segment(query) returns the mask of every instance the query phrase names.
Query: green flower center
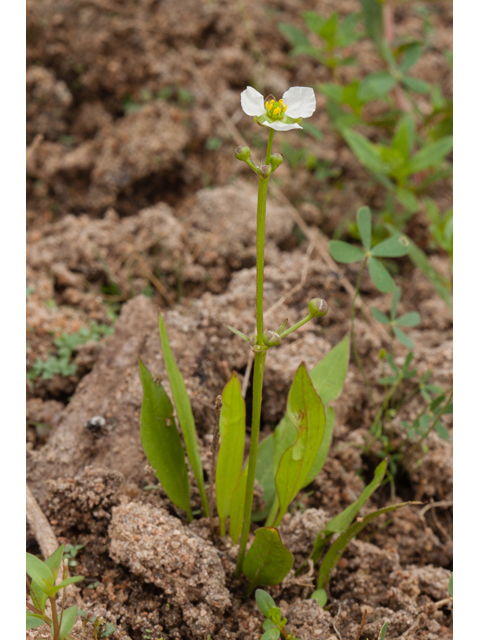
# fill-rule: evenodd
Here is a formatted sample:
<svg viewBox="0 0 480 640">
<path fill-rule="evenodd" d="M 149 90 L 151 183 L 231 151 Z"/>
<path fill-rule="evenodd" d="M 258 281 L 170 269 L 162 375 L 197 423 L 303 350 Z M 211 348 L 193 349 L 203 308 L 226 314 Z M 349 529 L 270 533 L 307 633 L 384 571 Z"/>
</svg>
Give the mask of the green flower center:
<svg viewBox="0 0 480 640">
<path fill-rule="evenodd" d="M 269 96 L 265 103 L 266 114 L 270 120 L 281 120 L 283 117 L 287 109 L 287 105 L 284 105 L 283 100 L 276 101 L 273 96 Z"/>
</svg>

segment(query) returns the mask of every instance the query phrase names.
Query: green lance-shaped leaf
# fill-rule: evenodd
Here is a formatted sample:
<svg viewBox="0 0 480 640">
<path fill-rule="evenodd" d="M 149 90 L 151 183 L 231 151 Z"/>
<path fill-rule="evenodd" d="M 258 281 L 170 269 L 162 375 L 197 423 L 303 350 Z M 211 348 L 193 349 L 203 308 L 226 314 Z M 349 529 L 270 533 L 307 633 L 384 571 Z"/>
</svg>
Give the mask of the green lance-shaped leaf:
<svg viewBox="0 0 480 640">
<path fill-rule="evenodd" d="M 60 640 L 64 640 L 67 636 L 72 630 L 75 624 L 77 613 L 78 605 L 73 605 L 63 611 L 61 626 L 59 636 Z"/>
<path fill-rule="evenodd" d="M 280 583 L 292 568 L 294 560 L 293 556 L 289 550 L 284 546 L 277 530 L 273 528 L 260 528 L 255 531 L 255 538 L 251 546 L 246 555 L 243 565 L 243 572 L 250 581 L 252 587 L 259 585 L 272 586 Z"/>
<path fill-rule="evenodd" d="M 319 533 L 316 538 L 310 558 L 316 563 L 320 559 L 323 549 L 331 537 L 336 533 L 342 533 L 348 528 L 362 507 L 381 483 L 384 477 L 388 461 L 384 460 L 379 464 L 375 470 L 373 479 L 362 492 L 359 498 L 340 513 L 329 521 L 325 527 Z"/>
<path fill-rule="evenodd" d="M 384 37 L 383 20 L 383 5 L 377 0 L 361 0 L 366 30 L 368 35 L 376 45 L 380 48 Z"/>
<path fill-rule="evenodd" d="M 263 491 L 262 499 L 265 504 L 264 509 L 260 512 L 256 512 L 251 516 L 254 521 L 264 520 L 267 517 L 276 494 L 275 480 L 273 464 L 275 446 L 274 435 L 270 434 L 260 442 L 257 453 L 257 461 L 255 477 L 262 487 Z"/>
<path fill-rule="evenodd" d="M 38 583 L 32 580 L 30 592 L 33 604 L 44 613 L 46 604 L 48 598 L 48 594 L 41 587 Z"/>
<path fill-rule="evenodd" d="M 242 396 L 240 383 L 236 374 L 234 373 L 222 392 L 222 405 L 219 424 L 220 436 L 220 445 L 217 462 L 216 473 L 216 493 L 217 509 L 219 517 L 221 535 L 225 535 L 225 525 L 226 519 L 230 512 L 230 506 L 231 498 L 241 474 L 243 458 L 245 434 L 245 403 Z"/>
<path fill-rule="evenodd" d="M 405 114 L 400 121 L 397 127 L 392 143 L 392 148 L 398 151 L 404 159 L 406 161 L 407 161 L 412 150 L 415 138 L 415 121 L 410 114 Z"/>
<path fill-rule="evenodd" d="M 377 640 L 384 640 L 388 626 L 388 622 L 385 622 L 382 626 L 382 627 L 380 631 L 379 639 Z"/>
<path fill-rule="evenodd" d="M 325 410 L 320 397 L 315 390 L 308 374 L 304 362 L 298 369 L 288 396 L 287 407 L 287 413 L 297 432 L 296 440 L 284 453 L 279 463 L 275 478 L 279 507 L 279 512 L 275 521 L 276 525 L 280 522 L 289 505 L 299 491 L 303 487 L 314 462 L 323 439 L 325 428 Z"/>
<path fill-rule="evenodd" d="M 397 81 L 388 71 L 384 70 L 383 71 L 375 72 L 367 76 L 360 84 L 358 93 L 358 97 L 360 100 L 369 101 L 385 97 L 397 83 Z"/>
<path fill-rule="evenodd" d="M 275 603 L 272 597 L 265 591 L 261 589 L 257 589 L 255 593 L 255 597 L 256 603 L 258 607 L 264 616 L 268 618 L 271 608 L 275 607 Z"/>
<path fill-rule="evenodd" d="M 345 380 L 348 367 L 349 355 L 349 335 L 347 334 L 336 346 L 332 348 L 326 356 L 318 363 L 313 368 L 310 372 L 310 378 L 316 391 L 322 400 L 323 404 L 327 405 L 338 397 L 342 391 Z"/>
<path fill-rule="evenodd" d="M 365 137 L 357 133 L 351 129 L 343 129 L 342 133 L 347 143 L 362 164 L 370 171 L 375 174 L 385 175 L 389 175 L 389 167 L 382 157 L 379 149 Z"/>
<path fill-rule="evenodd" d="M 66 579 L 51 589 L 51 591 L 50 595 L 54 595 L 56 593 L 60 590 L 71 584 L 73 584 L 81 581 L 84 580 L 84 576 L 80 575 L 76 575 L 78 576 L 73 576 Z"/>
<path fill-rule="evenodd" d="M 409 246 L 410 244 L 408 238 L 405 236 L 396 235 L 381 242 L 372 249 L 372 255 L 376 257 L 387 257 L 389 258 L 405 256 L 409 253 Z"/>
<path fill-rule="evenodd" d="M 423 47 L 421 43 L 413 43 L 408 46 L 404 52 L 400 68 L 403 73 L 406 73 L 417 61 L 420 57 L 422 53 Z"/>
<path fill-rule="evenodd" d="M 139 364 L 141 382 L 143 386 L 144 396 L 141 409 L 141 442 L 148 460 L 161 484 L 171 501 L 180 508 L 186 511 L 189 520 L 193 519 L 190 503 L 190 488 L 184 452 L 173 415 L 173 407 L 162 385 L 154 381 L 146 366 L 140 359 Z"/>
<path fill-rule="evenodd" d="M 286 414 L 277 427 L 273 435 L 268 436 L 261 442 L 259 447 L 256 477 L 264 489 L 263 498 L 267 506 L 262 513 L 264 517 L 271 509 L 276 511 L 279 505 L 272 509 L 272 504 L 275 498 L 275 475 L 280 459 L 287 448 L 294 443 L 296 435 L 296 429 Z M 349 335 L 347 335 L 311 370 L 310 377 L 316 391 L 322 400 L 324 406 L 336 399 L 341 393 L 347 373 L 349 356 Z M 321 470 L 328 454 L 334 426 L 335 415 L 333 409 L 327 409 L 326 416 L 325 434 L 315 460 L 305 482 L 309 484 Z"/>
<path fill-rule="evenodd" d="M 369 207 L 363 206 L 357 212 L 357 224 L 361 240 L 364 247 L 367 252 L 371 249 L 372 225 L 372 220 L 371 211 Z"/>
<path fill-rule="evenodd" d="M 380 509 L 371 513 L 349 526 L 347 530 L 342 533 L 330 547 L 325 556 L 320 567 L 319 575 L 317 581 L 317 589 L 323 588 L 329 581 L 331 570 L 337 565 L 343 554 L 348 543 L 371 521 L 381 515 L 395 510 L 408 505 L 422 504 L 418 502 L 404 502 Z"/>
<path fill-rule="evenodd" d="M 405 170 L 408 175 L 439 166 L 445 157 L 453 148 L 453 136 L 447 136 L 435 142 L 426 146 L 413 156 L 413 157 L 407 164 Z"/>
<path fill-rule="evenodd" d="M 40 615 L 35 614 L 27 610 L 26 615 L 26 629 L 32 629 L 37 628 L 45 624 L 45 622 Z"/>
<path fill-rule="evenodd" d="M 63 557 L 64 549 L 64 545 L 62 544 L 53 552 L 49 558 L 45 560 L 45 564 L 49 567 L 52 572 L 55 581 L 57 577 L 61 567 Z"/>
<path fill-rule="evenodd" d="M 165 326 L 161 313 L 159 316 L 159 329 L 165 363 L 179 422 L 182 430 L 188 457 L 199 488 L 203 511 L 205 516 L 208 516 L 209 511 L 203 476 L 203 471 L 196 434 L 194 419 L 190 401 L 187 392 L 184 380 L 171 351 Z"/>
<path fill-rule="evenodd" d="M 37 585 L 48 594 L 53 586 L 54 582 L 53 574 L 50 568 L 45 563 L 35 556 L 27 552 L 26 555 L 26 572 Z"/>
<path fill-rule="evenodd" d="M 431 85 L 426 82 L 410 76 L 404 76 L 402 79 L 402 83 L 409 89 L 417 93 L 427 93 L 430 89 Z"/>
<path fill-rule="evenodd" d="M 362 260 L 365 256 L 364 251 L 360 248 L 341 241 L 332 240 L 329 244 L 330 253 L 337 262 L 348 263 L 356 262 Z"/>
<path fill-rule="evenodd" d="M 244 468 L 231 497 L 230 504 L 230 512 L 229 531 L 232 541 L 237 545 L 241 534 L 244 510 L 248 469 L 248 461 Z"/>
<path fill-rule="evenodd" d="M 335 421 L 335 412 L 332 407 L 327 407 L 326 414 L 326 419 L 324 436 L 316 457 L 314 462 L 304 482 L 303 488 L 310 484 L 323 468 L 329 452 L 332 438 Z"/>
</svg>

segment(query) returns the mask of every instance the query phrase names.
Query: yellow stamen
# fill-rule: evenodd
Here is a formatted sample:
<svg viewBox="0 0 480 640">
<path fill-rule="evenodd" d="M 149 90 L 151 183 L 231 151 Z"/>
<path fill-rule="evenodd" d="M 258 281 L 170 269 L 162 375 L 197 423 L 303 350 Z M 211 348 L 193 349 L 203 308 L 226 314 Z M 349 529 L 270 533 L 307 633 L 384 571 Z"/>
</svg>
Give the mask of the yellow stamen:
<svg viewBox="0 0 480 640">
<path fill-rule="evenodd" d="M 274 116 L 275 115 L 277 115 L 281 112 L 281 108 L 280 107 L 276 107 L 273 111 Z"/>
</svg>

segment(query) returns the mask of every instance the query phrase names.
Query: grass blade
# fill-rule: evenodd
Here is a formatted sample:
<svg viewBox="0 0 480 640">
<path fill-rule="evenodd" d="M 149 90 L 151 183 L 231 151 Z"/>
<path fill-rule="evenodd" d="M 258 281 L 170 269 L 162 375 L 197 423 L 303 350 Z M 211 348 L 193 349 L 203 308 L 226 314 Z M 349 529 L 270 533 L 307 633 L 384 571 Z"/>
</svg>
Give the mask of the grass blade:
<svg viewBox="0 0 480 640">
<path fill-rule="evenodd" d="M 330 572 L 338 563 L 344 552 L 347 545 L 367 524 L 380 515 L 396 510 L 404 506 L 418 504 L 422 504 L 419 502 L 404 502 L 380 509 L 371 513 L 349 526 L 347 530 L 343 532 L 331 546 L 327 552 L 322 562 L 317 581 L 317 589 L 323 588 L 328 582 L 330 578 Z"/>
<path fill-rule="evenodd" d="M 315 563 L 319 560 L 323 549 L 325 545 L 334 533 L 340 533 L 346 530 L 350 525 L 362 507 L 381 483 L 385 474 L 387 463 L 386 459 L 379 464 L 375 470 L 373 479 L 365 488 L 357 500 L 328 522 L 326 526 L 318 534 L 310 557 Z"/>
</svg>

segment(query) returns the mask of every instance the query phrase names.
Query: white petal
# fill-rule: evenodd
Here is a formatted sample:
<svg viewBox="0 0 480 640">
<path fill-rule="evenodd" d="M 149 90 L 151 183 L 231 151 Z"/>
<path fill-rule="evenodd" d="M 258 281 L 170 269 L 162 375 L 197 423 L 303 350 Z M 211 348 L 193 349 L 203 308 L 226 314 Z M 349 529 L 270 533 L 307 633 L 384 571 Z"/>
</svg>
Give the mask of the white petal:
<svg viewBox="0 0 480 640">
<path fill-rule="evenodd" d="M 309 87 L 292 87 L 284 93 L 283 98 L 284 104 L 287 104 L 286 116 L 293 118 L 303 118 L 310 117 L 314 112 L 316 108 L 316 104 L 315 95 L 313 89 Z"/>
<path fill-rule="evenodd" d="M 252 116 L 259 116 L 265 114 L 264 98 L 259 92 L 249 85 L 246 90 L 241 93 L 241 105 L 243 110 L 247 115 Z"/>
<path fill-rule="evenodd" d="M 271 128 L 278 131 L 288 131 L 294 129 L 301 129 L 304 127 L 302 127 L 297 123 L 289 124 L 278 121 L 276 121 L 270 122 L 266 121 L 262 124 Z"/>
</svg>

